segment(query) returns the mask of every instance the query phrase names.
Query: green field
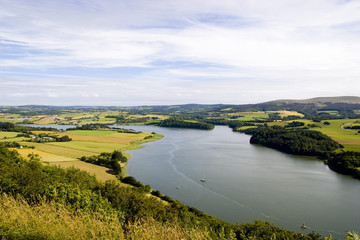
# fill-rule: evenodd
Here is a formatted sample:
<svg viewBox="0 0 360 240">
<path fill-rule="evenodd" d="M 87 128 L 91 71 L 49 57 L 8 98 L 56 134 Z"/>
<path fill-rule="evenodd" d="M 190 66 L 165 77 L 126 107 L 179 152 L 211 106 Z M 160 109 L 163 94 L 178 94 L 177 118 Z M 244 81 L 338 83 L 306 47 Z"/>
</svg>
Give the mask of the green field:
<svg viewBox="0 0 360 240">
<path fill-rule="evenodd" d="M 329 136 L 335 140 L 336 141 L 344 145 L 345 149 L 345 150 L 354 151 L 360 151 L 360 136 L 356 130 L 348 129 L 344 129 L 343 127 L 348 124 L 352 124 L 357 121 L 359 121 L 359 119 L 340 119 L 338 120 L 329 120 L 327 121 L 331 124 L 329 125 L 323 125 L 323 126 L 319 131 Z"/>
<path fill-rule="evenodd" d="M 82 141 L 72 141 L 68 142 L 57 142 L 45 143 L 48 145 L 53 145 L 57 146 L 76 150 L 80 150 L 93 153 L 94 156 L 97 152 L 99 154 L 103 152 L 111 152 L 115 150 L 126 150 L 127 144 L 114 143 L 104 142 L 83 141 Z"/>
<path fill-rule="evenodd" d="M 25 137 L 16 138 L 17 132 L 0 132 L 0 141 L 10 140 L 19 142 L 22 146 L 34 146 L 36 149 L 25 148 L 21 149 L 17 149 L 20 154 L 26 158 L 29 153 L 38 154 L 44 162 L 62 167 L 69 167 L 73 166 L 80 169 L 96 175 L 98 179 L 103 181 L 117 178 L 115 176 L 110 174 L 108 168 L 91 164 L 79 160 L 77 159 L 83 156 L 90 156 L 99 154 L 103 152 L 112 152 L 115 150 L 121 150 L 127 158 L 131 157 L 129 153 L 123 152 L 126 150 L 142 147 L 140 144 L 145 142 L 157 140 L 164 136 L 158 134 L 142 133 L 135 134 L 133 133 L 121 133 L 114 129 L 101 129 L 99 130 L 77 130 L 61 132 L 34 131 L 33 134 L 47 133 L 60 136 L 67 135 L 74 140 L 67 142 L 49 142 L 45 143 L 27 142 L 30 138 L 23 138 Z"/>
<path fill-rule="evenodd" d="M 15 137 L 20 133 L 16 132 L 0 132 L 0 139 L 13 138 Z"/>
<path fill-rule="evenodd" d="M 250 121 L 260 119 L 268 119 L 270 113 L 274 113 L 277 111 L 269 111 L 267 112 L 260 111 L 256 112 L 242 112 L 223 114 L 222 117 L 224 117 L 228 120 L 235 120 L 246 121 Z"/>
<path fill-rule="evenodd" d="M 360 151 L 360 134 L 358 134 L 358 130 L 350 129 L 344 129 L 344 126 L 349 125 L 358 125 L 359 119 L 345 119 L 327 120 L 320 123 L 311 121 L 312 120 L 305 120 L 301 119 L 296 121 L 304 122 L 306 126 L 311 126 L 310 129 L 319 131 L 330 137 L 344 146 L 344 150 L 351 151 Z M 292 121 L 284 121 L 282 122 L 275 122 L 269 123 L 270 126 L 275 125 L 284 126 Z M 326 125 L 324 122 L 330 123 L 330 125 Z M 316 125 L 315 128 L 311 125 Z"/>
</svg>

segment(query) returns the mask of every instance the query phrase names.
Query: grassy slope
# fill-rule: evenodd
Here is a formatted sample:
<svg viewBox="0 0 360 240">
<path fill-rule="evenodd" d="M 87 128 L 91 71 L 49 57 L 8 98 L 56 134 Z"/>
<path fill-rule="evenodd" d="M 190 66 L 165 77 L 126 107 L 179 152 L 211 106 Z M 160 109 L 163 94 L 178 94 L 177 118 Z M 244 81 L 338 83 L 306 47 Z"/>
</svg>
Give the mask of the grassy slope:
<svg viewBox="0 0 360 240">
<path fill-rule="evenodd" d="M 118 220 L 115 215 L 108 214 L 106 220 L 98 217 L 94 214 L 75 213 L 67 207 L 51 202 L 41 202 L 34 206 L 29 205 L 24 199 L 16 199 L 5 194 L 0 197 L 0 223 L 1 221 L 0 235 L 5 239 L 103 239 L 193 239 L 211 239 L 206 231 L 200 230 L 195 228 L 189 229 L 182 229 L 178 224 L 162 223 L 152 220 L 139 220 L 125 225 Z"/>
</svg>

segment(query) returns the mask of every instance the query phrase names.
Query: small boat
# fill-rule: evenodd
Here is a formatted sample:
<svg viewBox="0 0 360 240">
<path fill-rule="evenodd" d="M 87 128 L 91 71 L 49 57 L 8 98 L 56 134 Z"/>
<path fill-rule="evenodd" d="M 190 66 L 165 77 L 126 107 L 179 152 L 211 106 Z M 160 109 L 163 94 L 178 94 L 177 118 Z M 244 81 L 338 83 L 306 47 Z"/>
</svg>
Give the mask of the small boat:
<svg viewBox="0 0 360 240">
<path fill-rule="evenodd" d="M 206 180 L 204 179 L 200 179 L 201 182 L 206 182 Z"/>
<path fill-rule="evenodd" d="M 301 226 L 301 227 L 304 231 L 307 227 L 304 223 L 304 221 Z"/>
<path fill-rule="evenodd" d="M 176 189 L 180 189 L 179 185 L 178 187 L 177 185 Z"/>
</svg>

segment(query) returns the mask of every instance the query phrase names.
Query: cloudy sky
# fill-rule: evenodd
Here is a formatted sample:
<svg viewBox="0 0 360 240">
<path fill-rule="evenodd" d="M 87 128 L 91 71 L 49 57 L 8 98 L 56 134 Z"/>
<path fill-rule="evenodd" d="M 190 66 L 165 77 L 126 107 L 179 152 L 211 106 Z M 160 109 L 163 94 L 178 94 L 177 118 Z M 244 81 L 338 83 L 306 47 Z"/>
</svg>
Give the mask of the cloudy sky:
<svg viewBox="0 0 360 240">
<path fill-rule="evenodd" d="M 323 96 L 358 96 L 360 92 L 360 1 L 332 0 L 141 0 L 0 0 L 0 105 L 42 104 L 47 105 L 156 105 L 194 103 L 255 103 L 278 99 L 301 99 Z"/>
</svg>

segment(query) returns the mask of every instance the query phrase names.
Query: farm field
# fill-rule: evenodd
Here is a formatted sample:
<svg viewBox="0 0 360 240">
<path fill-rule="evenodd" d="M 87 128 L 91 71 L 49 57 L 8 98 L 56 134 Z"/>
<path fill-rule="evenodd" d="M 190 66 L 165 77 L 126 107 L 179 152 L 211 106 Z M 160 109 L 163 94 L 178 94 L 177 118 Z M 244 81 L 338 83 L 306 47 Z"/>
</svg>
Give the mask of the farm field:
<svg viewBox="0 0 360 240">
<path fill-rule="evenodd" d="M 346 129 L 344 129 L 344 126 L 353 124 L 354 123 L 358 121 L 360 121 L 360 119 L 340 119 L 338 120 L 329 120 L 327 121 L 331 124 L 329 125 L 323 125 L 323 127 L 318 130 L 327 135 L 336 141 L 344 145 L 345 149 L 345 150 L 352 151 L 360 151 L 360 134 L 358 134 L 358 130 Z"/>
<path fill-rule="evenodd" d="M 355 125 L 359 125 L 360 119 L 342 119 L 330 120 L 322 121 L 321 123 L 308 120 L 299 119 L 295 121 L 305 122 L 305 126 L 309 126 L 311 130 L 319 131 L 326 135 L 330 137 L 344 146 L 344 150 L 349 151 L 360 151 L 360 135 L 357 130 L 351 129 L 344 129 L 345 126 Z M 268 123 L 269 126 L 275 125 L 284 126 L 293 121 L 284 121 L 282 122 L 276 122 Z M 328 125 L 324 124 L 324 122 L 331 123 Z"/>
<path fill-rule="evenodd" d="M 224 114 L 223 116 L 233 120 L 248 121 L 250 121 L 258 119 L 266 119 L 269 117 L 269 113 L 275 113 L 275 111 L 273 112 L 266 112 L 260 111 L 258 112 L 241 112 Z"/>
<path fill-rule="evenodd" d="M 111 129 L 101 129 L 99 130 L 76 130 L 60 132 L 42 131 L 33 131 L 33 133 L 37 135 L 42 133 L 46 133 L 60 137 L 66 135 L 73 139 L 72 141 L 66 142 L 48 142 L 44 143 L 32 142 L 28 142 L 29 138 L 22 137 L 18 138 L 16 136 L 19 132 L 0 132 L 0 141 L 15 141 L 24 146 L 31 146 L 35 148 L 26 148 L 16 149 L 19 153 L 21 155 L 26 158 L 31 153 L 36 154 L 41 157 L 42 162 L 66 168 L 72 166 L 96 175 L 97 178 L 102 181 L 111 180 L 116 180 L 116 176 L 109 173 L 109 169 L 105 167 L 95 165 L 77 160 L 83 156 L 90 156 L 99 154 L 103 152 L 112 152 L 115 150 L 121 150 L 128 159 L 131 155 L 123 151 L 130 149 L 143 147 L 140 144 L 144 142 L 153 141 L 162 138 L 162 135 L 147 133 L 122 133 L 117 130 Z"/>
<path fill-rule="evenodd" d="M 294 116 L 304 117 L 304 115 L 295 111 L 294 111 L 280 110 L 282 111 L 277 111 L 281 117 Z"/>
<path fill-rule="evenodd" d="M 295 111 L 292 111 L 280 110 L 278 111 L 269 111 L 245 112 L 227 113 L 222 115 L 222 117 L 225 117 L 229 120 L 249 121 L 258 120 L 265 120 L 269 118 L 269 114 L 273 114 L 278 113 L 280 117 L 295 116 L 304 117 L 304 115 Z"/>
</svg>

